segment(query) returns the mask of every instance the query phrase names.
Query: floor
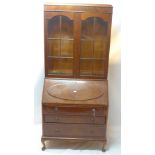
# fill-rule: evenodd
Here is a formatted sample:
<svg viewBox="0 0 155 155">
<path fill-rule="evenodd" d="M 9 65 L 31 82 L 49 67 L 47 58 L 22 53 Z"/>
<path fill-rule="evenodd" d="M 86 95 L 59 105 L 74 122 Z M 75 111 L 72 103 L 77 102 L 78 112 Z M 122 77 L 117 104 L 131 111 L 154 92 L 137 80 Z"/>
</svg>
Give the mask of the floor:
<svg viewBox="0 0 155 155">
<path fill-rule="evenodd" d="M 121 150 L 120 133 L 120 128 L 118 127 L 110 127 L 108 130 L 108 143 L 106 147 L 106 152 L 103 152 L 101 151 L 102 145 L 101 143 L 88 142 L 80 143 L 74 143 L 76 142 L 69 143 L 59 142 L 54 142 L 46 143 L 47 148 L 51 148 L 52 149 L 47 149 L 44 151 L 41 150 L 42 146 L 40 139 L 41 137 L 41 126 L 42 125 L 39 124 L 35 125 L 35 131 L 34 147 L 34 153 L 38 155 L 77 155 L 104 155 L 119 155 L 121 154 Z"/>
</svg>

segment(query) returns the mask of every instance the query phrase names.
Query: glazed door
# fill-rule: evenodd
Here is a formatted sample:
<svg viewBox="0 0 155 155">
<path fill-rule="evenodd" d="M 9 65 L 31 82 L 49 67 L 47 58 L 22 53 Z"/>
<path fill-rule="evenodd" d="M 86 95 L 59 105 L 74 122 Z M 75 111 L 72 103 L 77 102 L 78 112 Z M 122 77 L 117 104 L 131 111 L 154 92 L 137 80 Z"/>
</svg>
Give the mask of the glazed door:
<svg viewBox="0 0 155 155">
<path fill-rule="evenodd" d="M 84 13 L 81 16 L 81 34 L 80 41 L 81 45 L 80 52 L 80 70 L 79 74 L 81 78 L 106 78 L 107 74 L 108 58 L 108 48 L 107 43 L 109 38 L 108 31 L 108 27 L 110 26 L 108 21 L 110 20 L 109 15 L 88 14 Z"/>
<path fill-rule="evenodd" d="M 45 17 L 45 51 L 46 72 L 45 70 L 46 76 L 59 77 L 73 77 L 74 75 L 74 33 L 73 35 L 74 29 L 74 14 L 72 13 L 58 12 L 46 12 Z"/>
</svg>

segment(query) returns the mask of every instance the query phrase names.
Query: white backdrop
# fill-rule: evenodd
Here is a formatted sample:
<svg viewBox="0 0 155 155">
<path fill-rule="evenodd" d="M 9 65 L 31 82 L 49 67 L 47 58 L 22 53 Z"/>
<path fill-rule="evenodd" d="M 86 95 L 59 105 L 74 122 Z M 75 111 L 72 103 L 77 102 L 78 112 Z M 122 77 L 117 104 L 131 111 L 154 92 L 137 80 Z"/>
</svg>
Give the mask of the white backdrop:
<svg viewBox="0 0 155 155">
<path fill-rule="evenodd" d="M 82 151 L 81 148 L 85 147 L 81 143 L 77 150 L 73 151 L 70 149 L 61 150 L 57 149 L 50 149 L 44 152 L 41 151 L 41 144 L 40 140 L 41 136 L 41 101 L 44 73 L 44 41 L 43 18 L 43 7 L 44 1 L 32 0 L 24 0 L 4 1 L 4 0 L 0 2 L 0 16 L 1 22 L 0 27 L 0 74 L 1 72 L 0 81 L 0 115 L 1 129 L 0 135 L 1 139 L 0 144 L 2 146 L 0 150 L 1 154 L 25 154 L 23 155 L 32 154 L 58 154 L 61 152 L 68 155 L 71 154 L 102 154 L 100 150 L 89 151 L 88 149 Z M 116 1 L 111 1 L 114 7 L 112 34 L 109 69 L 109 96 L 110 104 L 108 132 L 109 136 L 108 141 L 110 148 L 105 154 L 110 155 L 115 154 L 120 155 L 120 130 L 113 130 L 113 128 L 120 126 L 120 47 L 120 41 L 119 36 L 120 28 L 119 11 L 119 6 Z M 93 3 L 104 3 L 100 0 L 92 1 L 94 0 L 74 0 L 74 2 Z"/>
<path fill-rule="evenodd" d="M 44 0 L 31 0 L 0 0 L 0 17 L 1 21 L 0 28 L 0 87 L 0 123 L 1 121 L 0 135 L 1 139 L 0 144 L 1 147 L 0 154 L 6 155 L 15 154 L 21 154 L 25 155 L 30 154 L 51 154 L 58 155 L 63 154 L 98 155 L 104 154 L 100 151 L 78 150 L 71 151 L 70 149 L 57 150 L 53 149 L 42 152 L 40 140 L 41 134 L 40 100 L 44 74 L 43 67 L 43 8 Z M 155 134 L 155 128 L 154 121 L 155 115 L 154 108 L 155 110 L 154 83 L 155 76 L 153 66 L 155 66 L 154 55 L 155 48 L 154 43 L 155 22 L 154 21 L 154 4 L 152 0 L 147 1 L 133 0 L 121 0 L 121 23 L 122 67 L 122 91 L 121 95 L 122 101 L 122 140 L 121 145 L 122 155 L 135 155 L 139 154 L 143 155 L 150 154 L 155 154 L 154 144 Z M 110 56 L 109 74 L 110 88 L 110 101 L 109 126 L 120 126 L 120 47 L 120 20 L 118 0 L 71 0 L 75 2 L 103 3 L 107 2 L 114 5 L 112 37 Z M 120 150 L 119 137 L 114 136 L 118 141 L 111 139 L 110 148 L 104 155 L 120 155 Z M 35 95 L 34 92 L 34 83 L 35 85 Z"/>
</svg>

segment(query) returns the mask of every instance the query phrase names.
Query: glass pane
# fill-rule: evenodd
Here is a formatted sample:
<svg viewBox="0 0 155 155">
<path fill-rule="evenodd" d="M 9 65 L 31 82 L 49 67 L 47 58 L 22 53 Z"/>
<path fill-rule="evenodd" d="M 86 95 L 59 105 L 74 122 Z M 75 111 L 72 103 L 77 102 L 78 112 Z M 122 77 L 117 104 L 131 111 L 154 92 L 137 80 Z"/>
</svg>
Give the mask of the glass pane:
<svg viewBox="0 0 155 155">
<path fill-rule="evenodd" d="M 73 60 L 71 59 L 66 59 L 61 58 L 57 59 L 49 59 L 49 63 L 47 64 L 49 64 L 48 69 L 49 67 L 48 73 L 51 74 L 72 74 L 73 62 Z"/>
<path fill-rule="evenodd" d="M 91 17 L 86 20 L 82 21 L 82 39 L 92 39 L 93 35 L 94 25 L 94 21 L 93 17 Z"/>
<path fill-rule="evenodd" d="M 60 38 L 60 16 L 55 16 L 57 17 L 53 17 L 50 21 L 49 19 L 48 26 L 48 38 Z"/>
<path fill-rule="evenodd" d="M 94 58 L 104 58 L 106 55 L 106 40 L 104 39 L 97 39 L 95 40 L 94 41 Z"/>
<path fill-rule="evenodd" d="M 82 41 L 81 39 L 81 53 L 80 57 L 83 58 L 91 58 L 93 55 L 93 41 L 91 40 L 87 40 L 83 39 Z"/>
<path fill-rule="evenodd" d="M 107 23 L 105 22 L 100 18 L 94 17 L 94 35 L 95 39 L 103 39 L 104 36 L 106 36 L 107 27 Z"/>
<path fill-rule="evenodd" d="M 93 66 L 92 65 L 92 61 L 90 60 L 80 60 L 80 74 L 83 75 L 91 75 L 92 73 Z"/>
<path fill-rule="evenodd" d="M 60 54 L 60 39 L 50 39 L 52 40 L 48 40 L 48 46 L 49 52 L 49 56 L 59 56 Z"/>
<path fill-rule="evenodd" d="M 48 54 L 49 58 L 48 63 L 48 73 L 51 74 L 67 74 L 72 75 L 73 73 L 73 41 L 74 43 L 73 36 L 73 21 L 68 18 L 69 17 L 61 16 L 56 16 L 48 21 Z"/>
<path fill-rule="evenodd" d="M 102 60 L 93 60 L 93 75 L 104 75 L 105 68 L 104 67 L 104 61 Z"/>
<path fill-rule="evenodd" d="M 71 56 L 72 58 L 73 54 L 73 40 L 63 40 L 65 39 L 61 40 L 61 56 Z"/>
<path fill-rule="evenodd" d="M 68 18 L 69 17 L 61 16 L 61 38 L 73 38 L 73 21 Z"/>
<path fill-rule="evenodd" d="M 82 20 L 81 37 L 81 49 L 80 58 L 84 58 L 80 60 L 80 74 L 92 76 L 104 76 L 105 69 L 104 64 L 104 58 L 107 56 L 106 51 L 106 46 L 107 28 L 107 24 L 102 18 L 96 17 L 90 17 L 83 21 Z"/>
</svg>

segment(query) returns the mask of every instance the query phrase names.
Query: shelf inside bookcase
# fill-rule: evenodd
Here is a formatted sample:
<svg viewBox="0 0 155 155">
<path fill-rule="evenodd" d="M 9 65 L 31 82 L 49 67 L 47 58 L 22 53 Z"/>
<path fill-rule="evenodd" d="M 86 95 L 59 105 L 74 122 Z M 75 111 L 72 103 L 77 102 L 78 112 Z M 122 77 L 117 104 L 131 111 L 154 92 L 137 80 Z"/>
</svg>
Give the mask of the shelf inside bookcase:
<svg viewBox="0 0 155 155">
<path fill-rule="evenodd" d="M 52 58 L 52 57 L 48 59 L 48 74 L 72 74 L 73 72 L 73 59 L 71 58 L 60 58 L 62 57 Z"/>
<path fill-rule="evenodd" d="M 49 51 L 48 55 L 51 56 L 73 56 L 73 40 L 57 39 L 53 39 L 51 40 L 52 39 L 48 40 L 48 51 Z"/>
<path fill-rule="evenodd" d="M 104 75 L 104 68 L 105 62 L 101 59 L 80 59 L 80 75 L 87 75 L 91 76 L 96 75 L 96 76 L 98 75 L 100 76 Z"/>
</svg>

